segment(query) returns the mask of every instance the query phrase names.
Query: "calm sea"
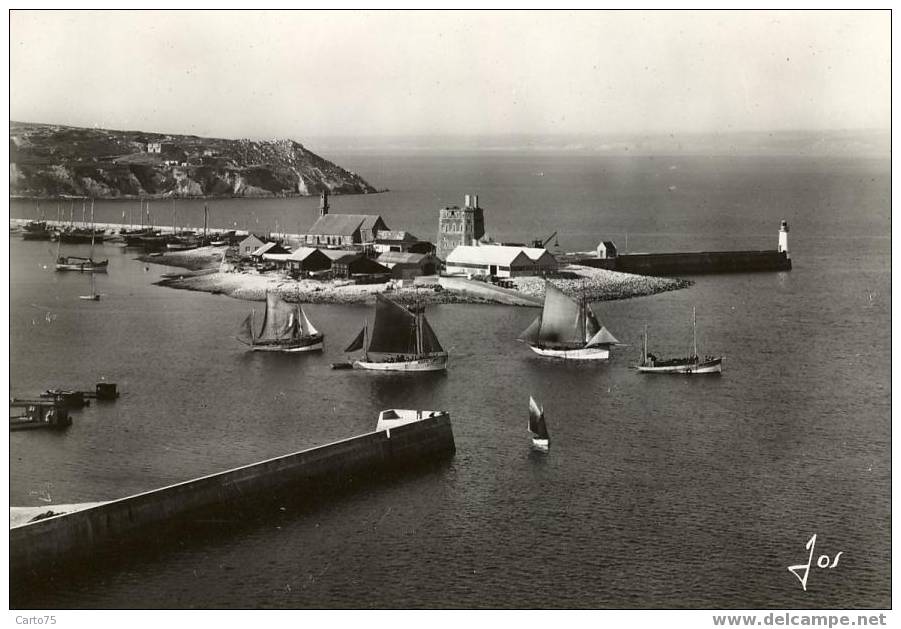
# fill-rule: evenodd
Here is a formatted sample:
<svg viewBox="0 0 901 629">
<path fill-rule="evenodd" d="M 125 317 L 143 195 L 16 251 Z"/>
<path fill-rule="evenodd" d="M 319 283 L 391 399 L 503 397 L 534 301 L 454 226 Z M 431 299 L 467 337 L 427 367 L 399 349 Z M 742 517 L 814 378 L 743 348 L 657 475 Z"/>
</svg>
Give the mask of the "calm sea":
<svg viewBox="0 0 901 629">
<path fill-rule="evenodd" d="M 607 157 L 556 154 L 356 152 L 327 156 L 390 193 L 332 199 L 332 212 L 379 212 L 390 227 L 435 240 L 438 208 L 478 192 L 489 232 L 500 240 L 524 242 L 557 232 L 561 249 L 588 249 L 603 237 L 630 251 L 775 248 L 780 219 L 791 223 L 792 272 L 697 277 L 689 290 L 594 305 L 600 320 L 625 343 L 607 364 L 583 366 L 542 361 L 514 340 L 535 315 L 535 310 L 487 306 L 446 305 L 429 308 L 429 320 L 452 357 L 446 376 L 416 377 L 329 370 L 368 312 L 366 307 L 311 305 L 307 312 L 327 336 L 323 355 L 276 356 L 247 353 L 232 337 L 251 305 L 231 298 L 154 287 L 151 283 L 169 269 L 136 262 L 133 253 L 105 244 L 111 272 L 96 279 L 102 302 L 79 301 L 89 289 L 87 277 L 53 273 L 53 245 L 11 238 L 11 395 L 33 394 L 50 386 L 86 388 L 103 379 L 119 383 L 120 400 L 79 411 L 68 431 L 11 433 L 11 504 L 32 506 L 115 498 L 367 431 L 385 407 L 450 410 L 458 452 L 448 465 L 372 486 L 302 510 L 275 511 L 236 526 L 214 525 L 198 539 L 116 562 L 48 591 L 12 592 L 13 607 L 248 607 L 704 607 L 725 608 L 890 607 L 890 182 L 888 161 L 868 159 Z M 299 232 L 314 221 L 318 199 L 210 201 L 214 226 Z M 683 353 L 690 343 L 692 306 L 697 308 L 701 352 L 726 355 L 722 378 L 648 377 L 630 370 L 646 322 L 657 354 Z M 553 443 L 548 455 L 530 453 L 526 425 L 529 394 L 544 404 Z M 817 533 L 816 555 L 842 556 L 835 569 L 811 569 L 806 592 L 786 567 L 807 562 L 805 542 Z M 138 216 L 136 202 L 98 202 L 98 222 Z M 178 223 L 201 225 L 203 201 L 179 201 Z M 155 224 L 172 223 L 172 202 L 152 202 Z M 33 202 L 13 202 L 11 216 L 35 217 Z M 42 202 L 47 217 L 56 217 L 56 202 Z"/>
</svg>

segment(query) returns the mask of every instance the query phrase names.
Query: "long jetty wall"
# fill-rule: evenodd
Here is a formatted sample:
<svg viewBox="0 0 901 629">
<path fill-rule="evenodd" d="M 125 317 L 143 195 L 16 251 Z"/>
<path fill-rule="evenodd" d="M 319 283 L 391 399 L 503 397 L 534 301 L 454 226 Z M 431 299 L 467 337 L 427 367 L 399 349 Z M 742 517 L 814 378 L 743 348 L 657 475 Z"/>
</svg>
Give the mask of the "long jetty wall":
<svg viewBox="0 0 901 629">
<path fill-rule="evenodd" d="M 386 431 L 374 432 L 105 503 L 82 510 L 10 528 L 10 570 L 13 578 L 33 577 L 90 554 L 104 545 L 130 541 L 149 528 L 171 523 L 190 514 L 250 499 L 283 494 L 287 491 L 300 493 L 359 479 L 384 471 L 405 469 L 411 466 L 450 457 L 456 451 L 449 414 L 437 413 L 430 417 Z"/>
<path fill-rule="evenodd" d="M 724 273 L 770 271 L 787 271 L 792 269 L 791 260 L 784 251 L 733 251 L 711 252 L 624 254 L 613 258 L 582 258 L 577 260 L 577 264 L 634 274 L 661 276 Z"/>
</svg>

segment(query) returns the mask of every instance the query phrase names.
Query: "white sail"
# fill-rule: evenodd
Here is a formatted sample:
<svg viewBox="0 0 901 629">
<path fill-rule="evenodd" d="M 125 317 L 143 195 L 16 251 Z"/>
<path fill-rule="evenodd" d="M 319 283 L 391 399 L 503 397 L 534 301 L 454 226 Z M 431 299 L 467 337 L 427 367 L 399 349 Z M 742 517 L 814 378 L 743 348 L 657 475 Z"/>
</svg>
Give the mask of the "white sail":
<svg viewBox="0 0 901 629">
<path fill-rule="evenodd" d="M 300 312 L 301 330 L 302 336 L 308 336 L 318 334 L 318 330 L 314 326 L 307 316 L 302 307 L 299 307 Z"/>
</svg>

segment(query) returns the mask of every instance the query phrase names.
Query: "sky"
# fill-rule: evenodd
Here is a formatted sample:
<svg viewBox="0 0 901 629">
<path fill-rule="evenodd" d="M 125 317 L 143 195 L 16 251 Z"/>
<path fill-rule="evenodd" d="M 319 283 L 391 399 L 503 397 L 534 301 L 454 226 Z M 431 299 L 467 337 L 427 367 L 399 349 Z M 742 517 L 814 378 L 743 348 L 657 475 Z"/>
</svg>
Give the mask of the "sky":
<svg viewBox="0 0 901 629">
<path fill-rule="evenodd" d="M 10 116 L 12 120 L 239 138 L 350 136 L 541 134 L 649 134 L 890 128 L 890 15 L 887 11 L 713 12 L 610 11 L 558 12 L 320 12 L 12 11 L 10 17 Z"/>
</svg>

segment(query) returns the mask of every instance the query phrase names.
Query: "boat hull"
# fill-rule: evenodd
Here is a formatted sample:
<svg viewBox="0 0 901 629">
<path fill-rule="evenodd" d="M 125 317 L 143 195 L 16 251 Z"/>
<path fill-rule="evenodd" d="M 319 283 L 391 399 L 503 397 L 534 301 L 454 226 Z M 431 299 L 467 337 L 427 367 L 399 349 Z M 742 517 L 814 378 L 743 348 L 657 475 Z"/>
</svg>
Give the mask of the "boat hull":
<svg viewBox="0 0 901 629">
<path fill-rule="evenodd" d="M 569 350 L 545 348 L 529 344 L 529 347 L 537 354 L 544 357 L 559 358 L 570 360 L 607 360 L 609 357 L 609 349 L 602 347 L 598 347 L 582 348 Z"/>
<path fill-rule="evenodd" d="M 294 353 L 322 351 L 324 347 L 324 337 L 321 337 L 313 341 L 303 341 L 298 343 L 282 344 L 255 344 L 249 347 L 251 351 L 290 353 Z"/>
<path fill-rule="evenodd" d="M 443 355 L 431 356 L 409 361 L 388 362 L 359 360 L 354 361 L 353 367 L 357 369 L 380 371 L 407 372 L 418 372 L 441 371 L 446 369 L 448 356 L 444 353 Z"/>
<path fill-rule="evenodd" d="M 640 365 L 635 367 L 639 372 L 646 373 L 672 374 L 693 375 L 701 375 L 718 374 L 722 373 L 722 358 L 717 358 L 711 360 L 696 362 L 688 362 L 681 364 L 673 365 L 651 366 L 644 366 Z"/>
<path fill-rule="evenodd" d="M 85 261 L 83 262 L 57 262 L 54 268 L 58 271 L 75 271 L 80 272 L 107 273 L 108 261 L 97 262 L 91 261 Z"/>
<path fill-rule="evenodd" d="M 533 437 L 532 440 L 532 448 L 539 451 L 546 452 L 549 450 L 549 439 L 541 439 Z"/>
</svg>

